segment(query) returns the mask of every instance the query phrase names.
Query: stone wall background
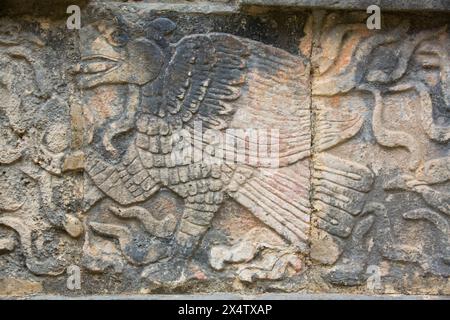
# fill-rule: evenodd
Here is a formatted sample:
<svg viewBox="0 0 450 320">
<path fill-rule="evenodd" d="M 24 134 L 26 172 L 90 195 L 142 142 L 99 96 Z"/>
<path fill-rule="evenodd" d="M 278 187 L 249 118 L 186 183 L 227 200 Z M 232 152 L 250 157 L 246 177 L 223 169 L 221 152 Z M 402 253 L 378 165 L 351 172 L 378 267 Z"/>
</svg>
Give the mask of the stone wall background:
<svg viewBox="0 0 450 320">
<path fill-rule="evenodd" d="M 233 292 L 253 294 L 271 292 L 449 295 L 450 264 L 449 219 L 450 179 L 450 53 L 449 6 L 445 1 L 426 1 L 419 4 L 427 11 L 416 11 L 417 3 L 396 1 L 382 2 L 390 11 L 382 12 L 382 30 L 368 30 L 365 23 L 368 15 L 357 4 L 293 1 L 272 6 L 265 1 L 181 1 L 124 3 L 117 1 L 77 2 L 82 8 L 82 30 L 66 29 L 65 1 L 4 3 L 0 11 L 0 129 L 0 295 L 54 294 L 63 295 Z M 262 166 L 200 167 L 171 165 L 163 148 L 172 149 L 167 141 L 175 125 L 153 117 L 171 95 L 182 109 L 197 104 L 204 119 L 222 119 L 230 127 L 279 128 L 288 160 L 280 169 L 267 169 Z M 87 63 L 82 59 L 91 53 L 114 56 L 123 63 L 116 73 L 112 61 L 100 60 Z M 70 290 L 67 284 L 79 267 L 81 272 L 80 290 Z M 185 37 L 197 34 L 206 35 L 218 32 L 227 34 L 221 38 L 201 36 L 182 46 Z M 197 86 L 207 88 L 202 99 L 190 91 L 176 91 Z M 172 120 L 190 124 L 182 113 L 168 112 Z M 235 112 L 214 114 L 216 103 Z M 169 71 L 165 71 L 170 59 L 175 61 Z M 159 79 L 164 71 L 169 80 Z"/>
</svg>

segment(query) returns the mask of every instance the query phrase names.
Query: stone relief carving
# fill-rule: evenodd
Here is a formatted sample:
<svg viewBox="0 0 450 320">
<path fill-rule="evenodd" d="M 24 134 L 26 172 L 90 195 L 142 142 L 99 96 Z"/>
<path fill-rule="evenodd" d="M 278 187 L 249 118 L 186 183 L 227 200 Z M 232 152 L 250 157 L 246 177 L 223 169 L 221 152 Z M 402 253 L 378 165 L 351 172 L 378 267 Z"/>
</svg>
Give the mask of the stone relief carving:
<svg viewBox="0 0 450 320">
<path fill-rule="evenodd" d="M 251 282 L 257 279 L 276 280 L 300 271 L 302 268 L 302 261 L 295 249 L 286 245 L 284 240 L 266 228 L 253 228 L 237 243 L 230 247 L 216 246 L 211 249 L 210 262 L 212 266 L 215 270 L 223 270 L 227 264 L 238 264 L 237 275 L 242 281 Z M 255 257 L 260 261 L 254 262 Z"/>
<path fill-rule="evenodd" d="M 82 233 L 81 223 L 75 216 L 66 211 L 64 200 L 59 198 L 63 192 L 72 192 L 70 179 L 61 175 L 61 163 L 64 156 L 64 151 L 68 146 L 68 118 L 63 122 L 46 123 L 46 112 L 67 107 L 56 97 L 49 97 L 49 88 L 41 82 L 46 73 L 38 56 L 38 52 L 44 45 L 43 40 L 29 32 L 20 30 L 19 26 L 6 20 L 0 40 L 0 59 L 2 73 L 0 87 L 2 98 L 1 118 L 2 146 L 0 158 L 1 170 L 1 208 L 0 225 L 10 230 L 2 240 L 2 250 L 13 251 L 19 247 L 25 258 L 26 267 L 35 275 L 57 275 L 65 271 L 66 260 L 63 242 L 67 242 L 53 227 L 64 230 L 67 235 L 76 238 Z M 64 117 L 64 110 L 58 110 L 60 117 Z"/>
<path fill-rule="evenodd" d="M 391 164 L 381 164 L 375 158 L 357 157 L 351 154 L 352 147 L 342 148 L 336 154 L 355 159 L 364 159 L 368 172 L 373 177 L 370 168 L 375 168 L 376 180 L 381 182 L 381 187 L 385 192 L 383 201 L 389 202 L 402 191 L 417 193 L 423 201 L 410 200 L 416 207 L 400 213 L 400 222 L 391 211 L 392 205 L 353 195 L 342 198 L 355 206 L 361 198 L 361 206 L 357 212 L 360 216 L 358 222 L 351 218 L 352 211 L 344 207 L 347 216 L 332 220 L 337 215 L 317 201 L 314 205 L 318 219 L 317 227 L 327 232 L 326 236 L 318 234 L 317 247 L 312 257 L 330 264 L 336 263 L 326 277 L 330 282 L 343 285 L 357 285 L 363 283 L 368 276 L 366 269 L 369 264 L 379 265 L 385 260 L 419 265 L 423 272 L 441 276 L 448 274 L 448 234 L 445 230 L 447 225 L 448 188 L 446 171 L 449 161 L 448 156 L 433 158 L 437 148 L 444 146 L 444 154 L 448 153 L 448 136 L 448 109 L 446 83 L 448 58 L 442 49 L 448 46 L 448 26 L 439 26 L 423 31 L 412 31 L 409 20 L 402 20 L 380 32 L 370 32 L 357 23 L 341 23 L 336 15 L 318 15 L 321 26 L 319 51 L 315 59 L 317 76 L 313 84 L 313 95 L 318 97 L 315 106 L 318 122 L 316 138 L 317 150 L 321 152 L 321 146 L 332 138 L 327 138 L 328 132 L 351 133 L 345 138 L 349 139 L 360 131 L 364 116 L 370 125 L 369 130 L 358 133 L 360 148 L 373 148 L 370 143 L 363 147 L 364 141 L 374 138 L 378 145 L 389 148 L 405 148 L 409 157 L 394 158 Z M 355 122 L 355 127 L 341 125 L 342 129 L 333 131 L 327 121 L 321 126 L 324 109 L 330 110 L 325 101 L 331 102 L 331 106 L 342 108 L 342 112 L 357 105 L 365 91 L 372 95 L 371 110 L 367 110 L 367 103 L 348 118 Z M 415 236 L 403 236 L 419 226 L 412 227 L 406 221 L 425 221 L 438 230 L 435 237 L 425 237 L 417 242 Z M 315 166 L 319 180 L 316 194 L 320 195 L 326 178 L 320 177 L 323 154 L 319 154 Z M 420 130 L 410 130 L 415 124 L 421 126 Z M 374 187 L 369 183 L 365 192 L 369 192 Z M 336 158 L 335 163 L 349 161 Z M 335 202 L 343 197 L 330 198 Z M 353 171 L 348 169 L 342 171 L 348 174 Z M 393 208 L 395 213 L 403 208 Z M 382 167 L 394 167 L 392 171 Z M 433 242 L 437 249 L 430 248 Z M 438 191 L 432 185 L 439 185 Z M 330 222 L 324 222 L 324 215 Z M 365 116 L 369 111 L 371 118 Z"/>
<path fill-rule="evenodd" d="M 27 23 L 15 23 L 2 17 L 0 39 L 0 140 L 0 263 L 7 266 L 5 275 L 16 272 L 19 260 L 32 275 L 59 279 L 70 264 L 80 265 L 92 279 L 112 274 L 137 291 L 142 287 L 171 289 L 191 281 L 208 282 L 233 280 L 218 289 L 229 290 L 249 289 L 264 285 L 290 290 L 365 286 L 371 265 L 378 267 L 389 282 L 383 290 L 400 290 L 392 284 L 399 279 L 414 282 L 417 273 L 444 282 L 450 271 L 449 228 L 450 200 L 449 108 L 450 40 L 449 27 L 439 20 L 424 27 L 408 18 L 386 17 L 386 26 L 380 31 L 368 31 L 360 13 L 339 14 L 315 10 L 304 23 L 302 42 L 294 49 L 251 39 L 251 34 L 220 32 L 214 27 L 186 29 L 185 22 L 177 16 L 93 11 L 79 32 L 68 41 L 67 58 L 50 49 L 53 25 L 35 29 Z M 238 133 L 249 128 L 265 133 L 256 143 Z M 277 139 L 277 152 L 267 152 Z M 252 152 L 265 154 L 252 162 Z M 231 152 L 233 161 L 221 161 Z"/>
<path fill-rule="evenodd" d="M 151 245 L 140 264 L 151 264 L 168 257 L 186 263 L 208 229 L 225 196 L 235 199 L 295 247 L 292 251 L 306 254 L 308 250 L 309 206 L 308 200 L 309 180 L 308 160 L 310 145 L 310 120 L 308 96 L 308 65 L 306 61 L 280 50 L 256 42 L 226 34 L 217 33 L 190 35 L 171 45 L 166 38 L 177 27 L 171 20 L 160 18 L 151 22 L 147 30 L 131 25 L 106 25 L 102 22 L 88 26 L 81 31 L 82 51 L 79 82 L 84 91 L 102 85 L 126 84 L 128 91 L 123 113 L 114 121 L 107 124 L 98 138 L 99 144 L 87 147 L 85 171 L 99 190 L 98 197 L 108 196 L 121 206 L 108 208 L 115 215 L 122 218 L 135 218 L 141 222 L 146 232 L 155 239 L 155 246 Z M 255 165 L 198 161 L 190 163 L 174 163 L 173 150 L 174 135 L 181 129 L 193 131 L 196 121 L 202 121 L 204 129 L 225 130 L 229 128 L 279 129 L 279 154 L 280 168 L 272 169 L 261 161 Z M 169 214 L 158 220 L 152 217 L 153 213 L 137 205 L 149 199 L 162 188 L 169 189 L 184 200 L 184 211 L 179 217 Z M 89 226 L 97 233 L 118 239 L 121 250 L 131 263 L 139 263 L 127 253 L 133 234 L 125 226 L 93 222 Z M 129 131 L 133 136 L 121 153 L 114 144 L 114 137 Z M 275 92 L 284 91 L 287 97 L 282 101 L 275 100 Z M 163 262 L 172 270 L 173 260 Z M 88 202 L 95 203 L 98 199 L 87 198 Z M 209 142 L 200 140 L 200 146 Z M 284 109 L 277 108 L 281 102 Z M 139 37 L 145 31 L 147 36 Z"/>
</svg>

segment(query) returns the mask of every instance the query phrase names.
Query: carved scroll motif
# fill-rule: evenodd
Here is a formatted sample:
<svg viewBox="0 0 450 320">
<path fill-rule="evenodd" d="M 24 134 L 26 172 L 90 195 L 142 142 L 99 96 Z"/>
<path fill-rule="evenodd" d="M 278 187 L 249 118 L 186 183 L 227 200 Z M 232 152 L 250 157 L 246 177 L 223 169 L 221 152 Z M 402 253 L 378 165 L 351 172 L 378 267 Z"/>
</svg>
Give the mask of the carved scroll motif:
<svg viewBox="0 0 450 320">
<path fill-rule="evenodd" d="M 440 26 L 424 31 L 412 31 L 410 22 L 404 20 L 377 33 L 365 30 L 361 24 L 339 24 L 339 18 L 330 14 L 319 18 L 316 22 L 321 31 L 315 53 L 316 75 L 313 79 L 313 105 L 318 125 L 315 140 L 316 149 L 322 152 L 327 145 L 327 152 L 335 155 L 315 154 L 313 188 L 315 192 L 314 205 L 317 221 L 315 225 L 312 258 L 323 263 L 334 265 L 327 277 L 330 282 L 342 285 L 357 285 L 365 282 L 367 262 L 382 257 L 392 261 L 399 261 L 420 265 L 421 271 L 439 275 L 448 275 L 448 216 L 448 163 L 448 132 L 449 128 L 447 92 L 448 64 L 448 26 Z M 343 158 L 354 159 L 363 157 L 372 181 L 364 190 L 332 180 L 332 184 L 322 177 L 339 163 L 352 163 Z M 428 229 L 432 226 L 440 231 L 438 239 L 429 239 L 424 233 L 422 242 L 436 241 L 437 250 L 414 248 L 415 239 L 401 234 L 403 229 L 420 228 L 412 223 L 429 222 L 419 226 Z M 348 126 L 343 120 L 339 121 L 335 107 L 357 109 L 345 105 L 344 101 L 359 101 L 367 92 L 372 101 L 348 118 Z M 393 198 L 402 197 L 401 192 L 412 192 L 422 199 L 418 202 L 409 200 L 413 209 L 405 211 L 389 201 Z M 404 149 L 408 151 L 407 164 L 380 159 L 384 150 Z M 377 181 L 381 182 L 383 190 L 389 193 L 384 202 L 372 202 L 370 194 L 379 188 Z M 445 156 L 430 159 L 428 153 L 439 149 Z M 338 171 L 342 176 L 351 175 L 353 170 L 349 167 Z M 374 148 L 367 141 L 372 136 L 382 149 Z M 353 216 L 346 204 L 360 205 Z M 350 152 L 357 150 L 351 140 L 360 145 L 361 157 Z M 324 156 L 332 160 L 329 168 L 323 167 Z M 409 126 L 419 126 L 419 130 L 409 131 L 407 121 L 414 121 Z M 365 156 L 369 148 L 374 152 L 371 158 Z M 393 115 L 397 122 L 389 125 L 389 119 Z M 403 106 L 392 106 L 392 101 L 399 101 Z M 321 198 L 327 199 L 328 203 L 323 206 Z M 328 106 L 323 101 L 330 101 L 334 105 Z M 324 183 L 337 186 L 324 187 Z M 346 191 L 345 186 L 349 187 L 352 193 Z M 367 246 L 367 241 L 372 241 L 372 245 Z M 339 134 L 343 138 L 339 144 Z M 439 143 L 434 150 L 434 142 Z"/>
</svg>

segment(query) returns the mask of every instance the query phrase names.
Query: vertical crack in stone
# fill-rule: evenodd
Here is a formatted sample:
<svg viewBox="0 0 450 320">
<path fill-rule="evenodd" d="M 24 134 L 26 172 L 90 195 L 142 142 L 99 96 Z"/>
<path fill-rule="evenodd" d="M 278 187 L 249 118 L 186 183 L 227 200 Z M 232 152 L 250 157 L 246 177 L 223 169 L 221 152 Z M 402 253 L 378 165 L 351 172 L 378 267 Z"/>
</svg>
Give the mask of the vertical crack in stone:
<svg viewBox="0 0 450 320">
<path fill-rule="evenodd" d="M 315 120 L 315 116 L 313 108 L 312 89 L 312 80 L 314 75 L 312 61 L 312 57 L 314 45 L 314 16 L 312 11 L 308 13 L 308 18 L 304 28 L 304 35 L 305 39 L 302 40 L 301 49 L 302 54 L 306 54 L 309 64 L 309 72 L 308 76 L 309 84 L 309 96 L 310 118 L 310 150 L 309 173 L 309 203 L 311 208 L 310 217 L 310 222 L 309 229 L 308 233 L 309 245 L 311 245 L 311 241 L 313 221 L 313 215 L 314 211 L 313 202 L 313 194 L 314 186 L 312 182 L 313 173 L 314 167 L 314 140 Z M 307 259 L 310 260 L 309 254 Z M 304 45 L 305 41 L 307 43 Z"/>
<path fill-rule="evenodd" d="M 316 158 L 315 138 L 316 132 L 316 111 L 314 105 L 313 87 L 313 83 L 314 77 L 316 73 L 315 70 L 317 67 L 314 63 L 314 57 L 319 40 L 318 27 L 325 12 L 324 11 L 312 10 L 310 14 L 311 23 L 310 21 L 311 45 L 309 54 L 310 64 L 310 93 L 311 127 L 311 150 L 310 173 L 310 194 L 311 216 L 311 220 L 309 233 L 310 245 L 312 245 L 313 237 L 313 233 L 315 222 L 315 216 L 316 210 L 314 203 L 315 186 L 313 177 L 315 168 Z M 310 248 L 310 254 L 312 249 Z"/>
</svg>

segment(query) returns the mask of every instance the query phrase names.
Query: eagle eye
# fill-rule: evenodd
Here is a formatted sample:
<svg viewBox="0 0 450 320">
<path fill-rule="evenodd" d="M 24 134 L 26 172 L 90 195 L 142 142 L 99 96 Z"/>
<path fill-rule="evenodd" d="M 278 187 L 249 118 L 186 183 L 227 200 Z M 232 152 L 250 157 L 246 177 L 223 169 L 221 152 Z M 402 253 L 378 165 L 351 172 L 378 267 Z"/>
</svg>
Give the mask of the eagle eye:
<svg viewBox="0 0 450 320">
<path fill-rule="evenodd" d="M 126 45 L 129 40 L 129 38 L 127 34 L 124 30 L 118 29 L 114 31 L 109 35 L 108 40 L 109 43 L 114 46 L 122 46 Z"/>
</svg>

